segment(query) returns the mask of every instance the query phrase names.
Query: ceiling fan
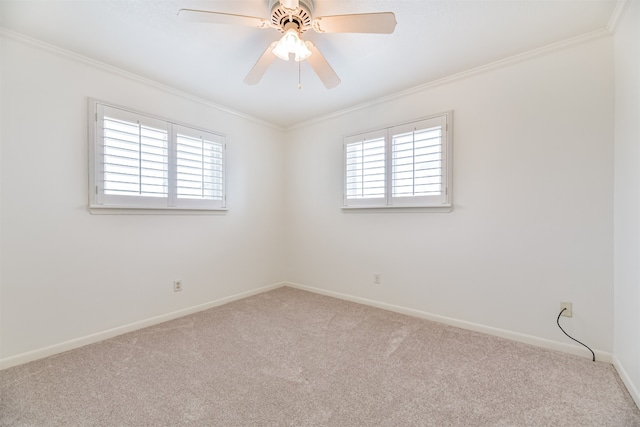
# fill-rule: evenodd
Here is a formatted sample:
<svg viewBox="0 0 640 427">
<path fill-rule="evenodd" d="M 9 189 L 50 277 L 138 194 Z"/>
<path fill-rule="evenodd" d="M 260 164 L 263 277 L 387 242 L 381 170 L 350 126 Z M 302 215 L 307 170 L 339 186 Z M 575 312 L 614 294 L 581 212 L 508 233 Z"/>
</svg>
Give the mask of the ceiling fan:
<svg viewBox="0 0 640 427">
<path fill-rule="evenodd" d="M 330 89 L 338 85 L 341 81 L 331 66 L 312 42 L 302 40 L 301 35 L 311 28 L 319 33 L 367 33 L 392 34 L 396 25 L 395 15 L 391 12 L 354 14 L 327 16 L 313 18 L 314 0 L 269 0 L 270 18 L 264 18 L 194 9 L 180 9 L 178 13 L 179 18 L 187 21 L 248 26 L 263 29 L 272 28 L 284 34 L 280 40 L 271 43 L 257 61 L 244 80 L 245 84 L 257 84 L 276 57 L 287 61 L 292 53 L 296 61 L 307 60 L 325 86 Z"/>
</svg>

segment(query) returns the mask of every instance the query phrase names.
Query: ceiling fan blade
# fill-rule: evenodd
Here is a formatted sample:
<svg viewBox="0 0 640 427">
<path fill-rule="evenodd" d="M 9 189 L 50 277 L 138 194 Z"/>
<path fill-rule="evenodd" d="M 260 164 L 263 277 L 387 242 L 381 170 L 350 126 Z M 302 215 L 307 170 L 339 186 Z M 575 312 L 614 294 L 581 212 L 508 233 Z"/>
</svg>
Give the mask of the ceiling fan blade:
<svg viewBox="0 0 640 427">
<path fill-rule="evenodd" d="M 312 53 L 307 59 L 307 60 L 316 73 L 327 89 L 333 88 L 340 84 L 341 80 L 327 61 L 314 44 L 309 41 L 305 41 L 306 45 Z"/>
<path fill-rule="evenodd" d="M 355 14 L 318 17 L 312 21 L 312 26 L 315 31 L 322 33 L 368 33 L 389 34 L 393 33 L 397 23 L 393 12 L 384 12 L 382 13 L 377 13 Z"/>
<path fill-rule="evenodd" d="M 269 67 L 276 57 L 272 52 L 273 48 L 277 45 L 277 42 L 272 42 L 267 48 L 258 60 L 245 78 L 244 81 L 245 84 L 253 85 L 258 83 L 260 81 L 267 69 Z"/>
<path fill-rule="evenodd" d="M 191 9 L 180 9 L 178 13 L 178 17 L 186 21 L 195 22 L 201 22 L 217 24 L 239 25 L 260 28 L 267 28 L 271 26 L 269 20 L 256 17 L 232 14 L 223 13 Z"/>
</svg>

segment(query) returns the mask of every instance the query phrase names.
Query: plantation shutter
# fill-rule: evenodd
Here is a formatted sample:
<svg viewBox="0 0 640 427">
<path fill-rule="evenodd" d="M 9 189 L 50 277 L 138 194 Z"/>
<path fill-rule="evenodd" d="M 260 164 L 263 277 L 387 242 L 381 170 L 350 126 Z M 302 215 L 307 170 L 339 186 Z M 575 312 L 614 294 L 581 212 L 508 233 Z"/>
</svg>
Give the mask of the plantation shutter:
<svg viewBox="0 0 640 427">
<path fill-rule="evenodd" d="M 157 198 L 159 205 L 165 205 L 168 194 L 168 174 L 169 164 L 167 123 L 162 121 L 106 106 L 100 105 L 98 131 L 103 143 L 99 148 L 97 167 L 102 178 L 97 184 L 104 202 L 115 205 L 131 203 L 132 198 Z"/>
<path fill-rule="evenodd" d="M 446 200 L 446 174 L 444 158 L 446 153 L 444 145 L 444 133 L 446 129 L 446 120 L 443 116 L 431 119 L 425 120 L 391 128 L 391 192 L 394 205 L 425 203 L 433 204 L 442 203 Z"/>
<path fill-rule="evenodd" d="M 386 183 L 385 165 L 386 161 L 386 151 L 385 132 L 379 131 L 348 137 L 345 142 L 345 205 L 384 204 Z"/>
<path fill-rule="evenodd" d="M 451 204 L 451 193 L 449 188 L 451 176 L 451 134 L 449 130 L 452 112 L 448 112 L 433 117 L 373 131 L 346 137 L 344 141 L 344 199 L 343 204 L 345 208 L 390 208 L 394 207 L 417 208 L 449 208 Z"/>
<path fill-rule="evenodd" d="M 89 170 L 90 208 L 221 210 L 226 208 L 225 158 L 226 144 L 225 136 L 179 124 L 90 100 L 90 127 Z"/>
<path fill-rule="evenodd" d="M 173 125 L 176 143 L 176 206 L 198 203 L 215 207 L 224 207 L 224 155 L 225 141 L 223 136 L 182 126 Z"/>
</svg>

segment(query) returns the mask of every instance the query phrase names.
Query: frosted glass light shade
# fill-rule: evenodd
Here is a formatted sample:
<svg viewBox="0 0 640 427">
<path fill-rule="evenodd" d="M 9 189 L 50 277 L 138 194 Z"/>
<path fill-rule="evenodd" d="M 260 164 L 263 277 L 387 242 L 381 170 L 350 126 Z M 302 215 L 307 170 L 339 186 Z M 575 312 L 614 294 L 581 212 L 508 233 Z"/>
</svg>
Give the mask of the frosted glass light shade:
<svg viewBox="0 0 640 427">
<path fill-rule="evenodd" d="M 307 47 L 303 41 L 299 37 L 298 32 L 294 29 L 289 29 L 281 39 L 273 50 L 272 52 L 279 58 L 285 60 L 289 60 L 289 54 L 293 52 L 296 61 L 301 61 L 306 59 L 311 55 L 311 51 Z"/>
</svg>

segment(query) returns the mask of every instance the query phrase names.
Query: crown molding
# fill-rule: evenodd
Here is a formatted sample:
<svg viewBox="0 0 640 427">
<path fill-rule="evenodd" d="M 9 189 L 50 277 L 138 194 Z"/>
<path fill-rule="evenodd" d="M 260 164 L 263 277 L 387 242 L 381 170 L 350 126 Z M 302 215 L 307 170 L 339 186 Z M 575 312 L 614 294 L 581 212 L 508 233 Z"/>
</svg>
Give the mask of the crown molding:
<svg viewBox="0 0 640 427">
<path fill-rule="evenodd" d="M 125 78 L 154 88 L 228 114 L 271 128 L 282 131 L 284 128 L 247 114 L 225 107 L 193 94 L 122 69 L 68 50 L 59 47 L 8 29 L 0 27 L 0 37 L 13 40 L 84 64 Z"/>
<path fill-rule="evenodd" d="M 623 18 L 631 3 L 631 0 L 618 0 L 616 6 L 608 23 L 607 28 L 611 34 L 615 34 L 619 26 L 619 25 Z"/>
<path fill-rule="evenodd" d="M 291 131 L 384 103 L 403 98 L 413 94 L 514 64 L 589 41 L 612 35 L 632 0 L 619 0 L 607 27 L 590 32 L 518 54 L 496 61 L 438 79 L 389 95 L 321 116 L 287 127 L 279 126 L 247 114 L 225 107 L 193 94 L 172 87 L 76 53 L 4 28 L 0 27 L 0 36 L 15 40 L 77 61 L 152 87 L 226 113 L 245 119 L 270 128 L 282 131 Z"/>
<path fill-rule="evenodd" d="M 285 130 L 289 131 L 305 127 L 334 118 L 384 103 L 403 98 L 410 95 L 467 78 L 501 68 L 573 46 L 596 39 L 611 36 L 611 34 L 607 27 L 590 32 L 518 54 L 496 61 L 438 79 L 383 97 L 379 98 L 344 109 L 297 124 L 286 128 Z"/>
</svg>

